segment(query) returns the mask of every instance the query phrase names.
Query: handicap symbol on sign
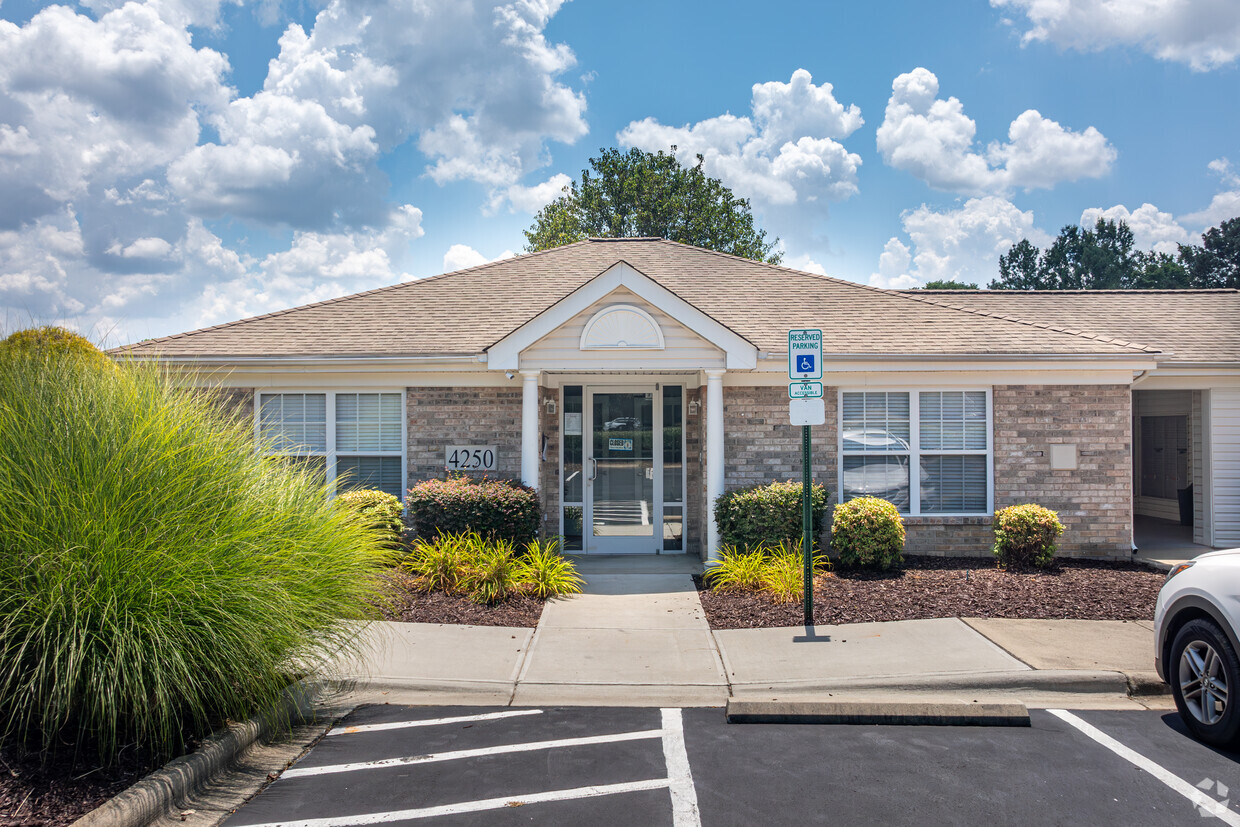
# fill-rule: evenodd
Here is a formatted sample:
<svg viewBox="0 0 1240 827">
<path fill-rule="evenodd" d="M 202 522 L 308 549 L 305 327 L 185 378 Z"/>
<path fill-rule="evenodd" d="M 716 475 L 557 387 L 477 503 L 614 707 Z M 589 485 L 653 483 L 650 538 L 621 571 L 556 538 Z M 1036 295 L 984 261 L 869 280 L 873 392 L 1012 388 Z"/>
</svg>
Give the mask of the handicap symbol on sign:
<svg viewBox="0 0 1240 827">
<path fill-rule="evenodd" d="M 797 371 L 800 372 L 812 373 L 815 369 L 815 357 L 812 355 L 799 355 L 797 358 Z"/>
</svg>

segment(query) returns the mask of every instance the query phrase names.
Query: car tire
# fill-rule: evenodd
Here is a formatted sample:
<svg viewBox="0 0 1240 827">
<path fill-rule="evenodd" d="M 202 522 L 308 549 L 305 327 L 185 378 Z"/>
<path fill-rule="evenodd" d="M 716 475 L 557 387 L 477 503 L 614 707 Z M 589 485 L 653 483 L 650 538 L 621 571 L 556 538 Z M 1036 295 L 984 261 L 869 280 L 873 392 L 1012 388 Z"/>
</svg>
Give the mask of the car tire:
<svg viewBox="0 0 1240 827">
<path fill-rule="evenodd" d="M 1240 697 L 1232 701 L 1231 690 L 1240 691 L 1240 660 L 1225 633 L 1212 620 L 1196 619 L 1185 624 L 1176 634 L 1172 644 L 1167 674 L 1177 708 L 1186 726 L 1195 737 L 1206 743 L 1217 746 L 1229 746 L 1235 744 L 1240 736 Z"/>
</svg>

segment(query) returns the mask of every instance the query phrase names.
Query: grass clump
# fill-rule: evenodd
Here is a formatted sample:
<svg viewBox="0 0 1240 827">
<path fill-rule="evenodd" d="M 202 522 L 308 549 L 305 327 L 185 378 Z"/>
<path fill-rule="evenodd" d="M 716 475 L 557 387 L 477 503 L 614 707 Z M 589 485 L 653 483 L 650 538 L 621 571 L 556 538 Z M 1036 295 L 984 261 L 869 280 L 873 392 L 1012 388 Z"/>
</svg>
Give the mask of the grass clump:
<svg viewBox="0 0 1240 827">
<path fill-rule="evenodd" d="M 545 598 L 580 592 L 585 581 L 577 574 L 574 565 L 560 554 L 561 543 L 558 537 L 542 542 L 534 541 L 529 544 L 521 561 L 521 577 L 525 592 L 534 597 Z"/>
<path fill-rule="evenodd" d="M 849 568 L 866 568 L 882 570 L 899 569 L 903 564 L 903 552 L 906 536 L 902 517 L 894 504 L 882 499 L 871 497 L 859 497 L 835 506 L 832 526 L 831 547 L 838 555 L 842 566 Z"/>
<path fill-rule="evenodd" d="M 129 744 L 165 757 L 229 719 L 241 720 L 276 703 L 294 668 L 313 669 L 354 636 L 382 596 L 382 573 L 392 560 L 380 537 L 356 516 L 329 503 L 324 485 L 255 449 L 252 431 L 150 366 L 123 364 L 110 371 L 54 351 L 7 349 L 0 356 L 0 676 L 0 744 L 53 754 L 60 748 L 107 761 Z"/>
<path fill-rule="evenodd" d="M 752 549 L 724 546 L 720 560 L 706 568 L 703 576 L 705 584 L 714 591 L 727 592 L 750 592 L 764 594 L 777 603 L 789 603 L 801 600 L 804 593 L 804 559 L 800 543 L 781 542 L 777 546 Z M 816 570 L 829 567 L 826 556 L 813 552 L 812 563 Z"/>
<path fill-rule="evenodd" d="M 1064 529 L 1056 512 L 1035 504 L 1021 504 L 997 510 L 994 516 L 994 532 L 995 540 L 993 550 L 999 566 L 1014 570 L 1049 567 L 1053 564 L 1058 540 Z"/>
<path fill-rule="evenodd" d="M 416 578 L 422 590 L 465 595 L 479 604 L 493 604 L 518 595 L 546 598 L 581 592 L 583 582 L 571 562 L 560 555 L 560 540 L 531 541 L 521 553 L 512 542 L 502 539 L 488 539 L 475 532 L 459 534 L 442 534 L 433 540 L 417 539 L 403 566 Z"/>
</svg>

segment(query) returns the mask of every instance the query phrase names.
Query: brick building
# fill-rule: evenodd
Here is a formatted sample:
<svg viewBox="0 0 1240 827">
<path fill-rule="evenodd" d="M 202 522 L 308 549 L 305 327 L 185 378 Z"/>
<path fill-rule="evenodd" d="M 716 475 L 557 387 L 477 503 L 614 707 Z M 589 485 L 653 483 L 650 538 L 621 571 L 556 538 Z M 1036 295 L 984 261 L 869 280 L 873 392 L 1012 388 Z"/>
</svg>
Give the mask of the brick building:
<svg viewBox="0 0 1240 827">
<path fill-rule="evenodd" d="M 329 478 L 402 493 L 413 482 L 452 471 L 518 478 L 541 491 L 546 534 L 563 534 L 569 547 L 589 553 L 689 553 L 707 556 L 718 544 L 709 504 L 726 489 L 800 476 L 800 432 L 788 421 L 787 330 L 822 329 L 826 422 L 813 430 L 814 475 L 838 500 L 868 494 L 890 498 L 906 515 L 910 552 L 987 554 L 993 511 L 1011 503 L 1036 502 L 1057 510 L 1066 526 L 1061 551 L 1080 556 L 1128 557 L 1144 531 L 1184 531 L 1185 542 L 1211 546 L 1240 545 L 1240 292 L 1232 290 L 1044 293 L 888 291 L 715 253 L 658 239 L 594 240 L 123 348 L 191 371 L 203 385 L 217 386 L 271 449 L 301 456 Z M 1180 528 L 1182 503 L 1193 526 Z"/>
</svg>

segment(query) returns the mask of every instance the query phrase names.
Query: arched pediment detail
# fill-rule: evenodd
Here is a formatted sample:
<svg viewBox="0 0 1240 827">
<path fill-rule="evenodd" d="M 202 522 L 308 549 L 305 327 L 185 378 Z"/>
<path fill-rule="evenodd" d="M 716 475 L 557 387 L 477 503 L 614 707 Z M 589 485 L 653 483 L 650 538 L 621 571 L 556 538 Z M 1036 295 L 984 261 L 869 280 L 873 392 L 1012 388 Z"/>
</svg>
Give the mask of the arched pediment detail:
<svg viewBox="0 0 1240 827">
<path fill-rule="evenodd" d="M 618 304 L 603 308 L 593 315 L 586 324 L 581 334 L 579 346 L 580 350 L 662 350 L 665 346 L 664 334 L 653 317 L 640 307 L 629 304 Z"/>
</svg>

